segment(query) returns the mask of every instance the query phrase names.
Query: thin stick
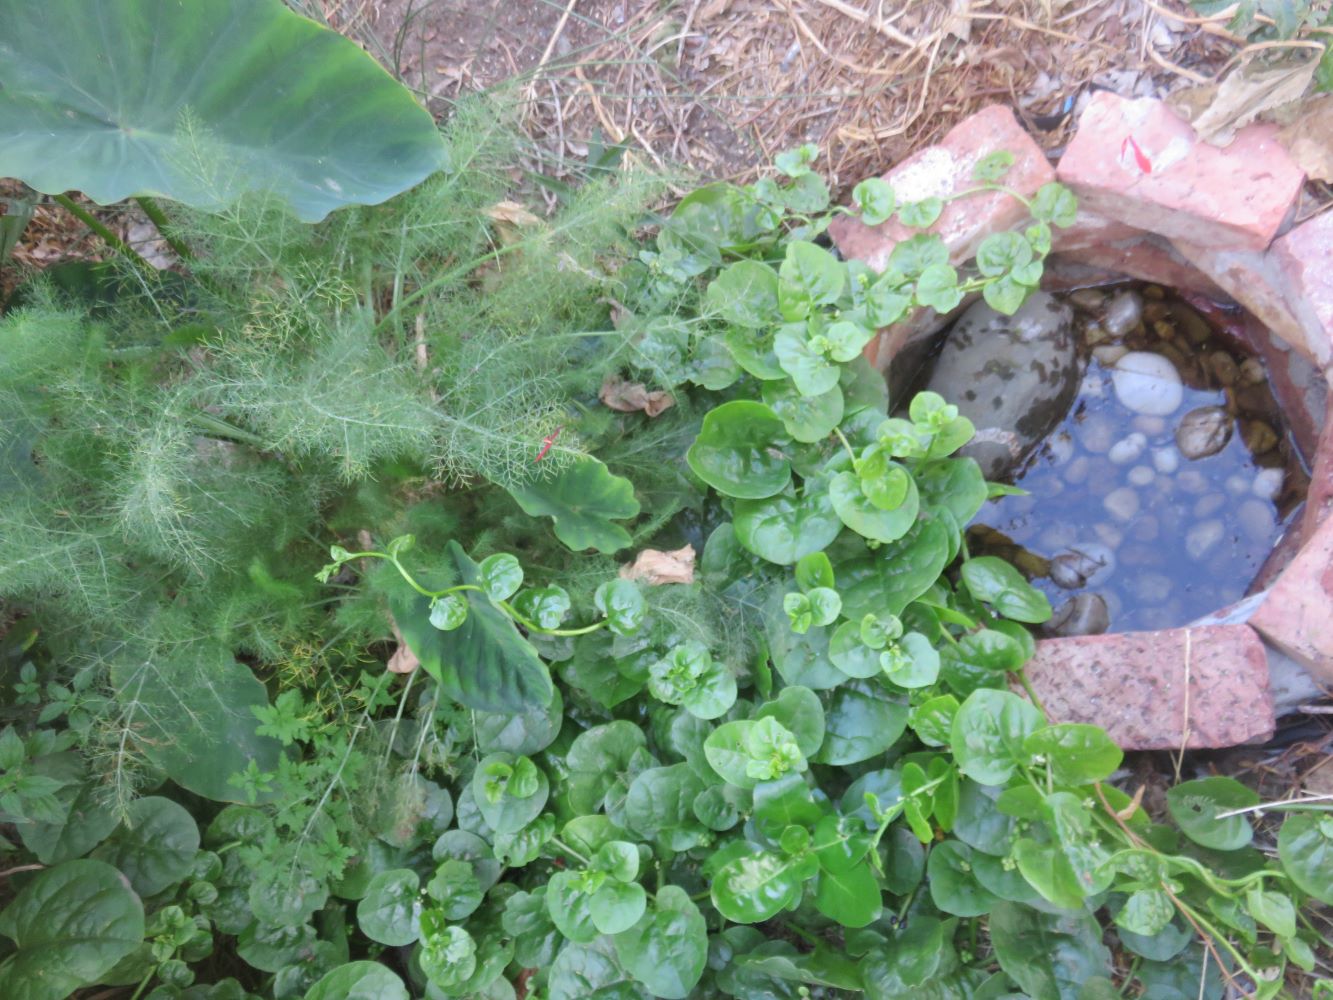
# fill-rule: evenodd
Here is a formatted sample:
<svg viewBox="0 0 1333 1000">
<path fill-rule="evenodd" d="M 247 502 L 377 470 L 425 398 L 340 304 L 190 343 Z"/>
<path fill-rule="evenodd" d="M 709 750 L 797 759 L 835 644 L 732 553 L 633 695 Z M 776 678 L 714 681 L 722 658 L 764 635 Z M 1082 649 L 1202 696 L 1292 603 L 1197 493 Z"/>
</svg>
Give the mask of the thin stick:
<svg viewBox="0 0 1333 1000">
<path fill-rule="evenodd" d="M 537 79 L 541 71 L 550 58 L 571 14 L 578 0 L 569 0 L 539 60 L 532 71 L 532 77 L 529 83 L 527 99 L 530 103 L 535 97 L 535 88 Z"/>
<path fill-rule="evenodd" d="M 1174 761 L 1174 771 L 1176 784 L 1180 782 L 1184 755 L 1186 751 L 1189 734 L 1190 695 L 1191 677 L 1191 653 L 1192 633 L 1190 629 L 1185 628 L 1185 660 L 1184 699 L 1180 750 Z"/>
<path fill-rule="evenodd" d="M 917 44 L 911 37 L 886 23 L 877 16 L 873 16 L 867 12 L 854 7 L 840 0 L 816 0 L 821 4 L 834 10 L 860 23 L 870 26 L 873 30 L 898 43 L 913 49 Z"/>
</svg>

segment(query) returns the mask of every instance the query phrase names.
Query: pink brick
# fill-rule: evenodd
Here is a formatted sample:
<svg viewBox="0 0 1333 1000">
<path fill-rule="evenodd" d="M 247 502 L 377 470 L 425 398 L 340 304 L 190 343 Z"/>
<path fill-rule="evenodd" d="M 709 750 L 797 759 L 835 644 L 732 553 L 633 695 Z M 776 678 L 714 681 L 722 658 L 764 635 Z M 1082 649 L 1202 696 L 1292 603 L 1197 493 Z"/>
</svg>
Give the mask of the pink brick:
<svg viewBox="0 0 1333 1000">
<path fill-rule="evenodd" d="M 1041 151 L 1006 107 L 994 104 L 966 118 L 947 133 L 940 144 L 922 149 L 893 167 L 883 177 L 894 189 L 899 203 L 918 201 L 931 196 L 945 196 L 977 186 L 971 175 L 976 162 L 996 151 L 1009 151 L 1016 159 L 1003 178 L 1003 184 L 1029 197 L 1054 178 L 1054 171 Z M 937 222 L 926 231 L 939 234 L 949 248 L 955 263 L 970 258 L 987 235 L 1013 228 L 1028 219 L 1027 209 L 1017 199 L 999 192 L 969 196 L 947 204 Z M 883 271 L 894 245 L 920 231 L 904 227 L 895 219 L 870 228 L 854 217 L 839 217 L 829 227 L 829 235 L 844 257 L 863 260 L 877 271 Z"/>
<path fill-rule="evenodd" d="M 1321 368 L 1333 362 L 1333 213 L 1326 212 L 1300 225 L 1275 242 L 1270 253 L 1277 266 L 1289 306 L 1304 329 L 1304 350 Z"/>
<path fill-rule="evenodd" d="M 1312 477 L 1307 492 L 1306 507 L 1301 530 L 1307 536 L 1313 535 L 1318 528 L 1333 512 L 1333 420 L 1326 419 L 1318 443 L 1312 469 Z M 1333 390 L 1329 390 L 1327 409 L 1333 412 Z"/>
<path fill-rule="evenodd" d="M 1078 129 L 1058 167 L 1058 179 L 1070 186 L 1088 211 L 1172 238 L 1212 247 L 1266 249 L 1288 217 L 1302 186 L 1304 174 L 1277 141 L 1275 126 L 1253 124 L 1239 131 L 1229 146 L 1218 147 L 1199 140 L 1191 126 L 1165 103 L 1149 98 L 1129 100 L 1103 90 L 1094 96 L 1079 121 Z"/>
<path fill-rule="evenodd" d="M 1251 619 L 1251 624 L 1272 644 L 1303 665 L 1325 683 L 1333 683 L 1333 518 L 1326 517 L 1270 590 L 1267 597 Z"/>
<path fill-rule="evenodd" d="M 1080 206 L 1074 224 L 1066 228 L 1053 228 L 1052 241 L 1052 253 L 1060 253 L 1084 249 L 1136 238 L 1145 234 L 1142 229 L 1092 213 Z"/>
<path fill-rule="evenodd" d="M 1217 284 L 1191 264 L 1167 241 L 1154 235 L 1138 231 L 1139 235 L 1117 241 L 1083 247 L 1054 254 L 1048 260 L 1048 268 L 1060 269 L 1069 262 L 1106 270 L 1121 275 L 1162 284 L 1174 288 L 1214 296 L 1226 294 Z"/>
<path fill-rule="evenodd" d="M 1043 640 L 1038 642 L 1036 654 L 1026 672 L 1049 715 L 1056 721 L 1101 725 L 1120 746 L 1127 749 L 1175 749 L 1182 745 L 1182 729 L 1187 732 L 1186 747 L 1217 748 L 1264 740 L 1272 735 L 1275 720 L 1263 642 L 1248 625 L 1212 625 L 1158 631 Z"/>
<path fill-rule="evenodd" d="M 1289 306 L 1283 291 L 1278 266 L 1266 252 L 1246 249 L 1219 249 L 1176 239 L 1174 245 L 1181 255 L 1224 290 L 1234 300 L 1244 306 L 1267 327 L 1288 344 L 1307 354 L 1305 330 Z"/>
</svg>

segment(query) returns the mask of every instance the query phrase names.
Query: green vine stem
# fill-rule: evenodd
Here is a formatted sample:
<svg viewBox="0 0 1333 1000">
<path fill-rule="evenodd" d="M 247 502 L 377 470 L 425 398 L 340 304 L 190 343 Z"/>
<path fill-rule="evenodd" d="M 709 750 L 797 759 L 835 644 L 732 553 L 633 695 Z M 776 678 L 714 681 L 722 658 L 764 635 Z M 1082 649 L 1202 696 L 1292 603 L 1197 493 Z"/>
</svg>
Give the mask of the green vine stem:
<svg viewBox="0 0 1333 1000">
<path fill-rule="evenodd" d="M 147 196 L 137 196 L 135 200 L 165 241 L 176 254 L 180 258 L 184 261 L 193 260 L 193 255 L 189 247 L 170 233 L 171 225 L 170 220 L 154 200 Z"/>
<path fill-rule="evenodd" d="M 89 211 L 65 194 L 52 195 L 54 201 L 63 207 L 82 222 L 107 245 L 140 268 L 151 274 L 155 272 L 151 264 Z"/>
</svg>

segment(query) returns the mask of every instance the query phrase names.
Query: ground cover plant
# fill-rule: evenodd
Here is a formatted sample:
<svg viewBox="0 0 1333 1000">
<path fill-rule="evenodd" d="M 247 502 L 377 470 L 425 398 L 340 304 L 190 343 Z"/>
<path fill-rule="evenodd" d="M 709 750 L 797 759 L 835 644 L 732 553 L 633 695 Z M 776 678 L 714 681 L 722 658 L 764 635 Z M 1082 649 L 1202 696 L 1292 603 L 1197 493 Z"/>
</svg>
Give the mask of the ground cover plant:
<svg viewBox="0 0 1333 1000">
<path fill-rule="evenodd" d="M 833 213 L 813 146 L 782 154 L 774 174 L 750 186 L 704 185 L 658 215 L 662 185 L 633 171 L 595 171 L 546 219 L 513 200 L 518 138 L 502 105 L 480 101 L 455 108 L 440 144 L 440 171 L 382 206 L 373 190 L 313 225 L 301 183 L 204 199 L 187 172 L 170 192 L 139 181 L 116 194 L 175 197 L 155 210 L 183 258 L 177 271 L 155 276 L 134 261 L 34 276 L 0 317 L 0 597 L 5 615 L 0 807 L 7 859 L 0 924 L 0 995 L 59 999 L 93 983 L 150 998 L 546 997 L 1186 997 L 1281 993 L 1288 969 L 1314 969 L 1312 906 L 1333 903 L 1333 819 L 1292 807 L 1273 851 L 1253 842 L 1254 793 L 1224 776 L 1178 784 L 1159 823 L 1115 780 L 1122 754 L 1098 728 L 1055 723 L 1013 689 L 1049 605 L 1005 562 L 968 556 L 960 531 L 995 488 L 958 451 L 973 430 L 944 399 L 923 393 L 891 417 L 883 381 L 861 357 L 875 330 L 924 305 L 946 312 L 974 292 L 1009 312 L 1037 285 L 1053 227 L 1072 221 L 1073 198 L 1054 183 L 1028 201 L 1029 225 L 987 240 L 963 268 L 928 234 L 901 243 L 880 276 L 820 245 Z M 902 205 L 882 181 L 855 190 L 853 212 L 924 229 L 941 213 L 939 199 Z M 630 555 L 691 541 L 701 554 L 687 582 L 621 578 Z M 195 109 L 171 134 L 221 157 L 226 138 Z M 1000 150 L 977 170 L 977 190 L 1002 189 L 1009 157 Z"/>
</svg>

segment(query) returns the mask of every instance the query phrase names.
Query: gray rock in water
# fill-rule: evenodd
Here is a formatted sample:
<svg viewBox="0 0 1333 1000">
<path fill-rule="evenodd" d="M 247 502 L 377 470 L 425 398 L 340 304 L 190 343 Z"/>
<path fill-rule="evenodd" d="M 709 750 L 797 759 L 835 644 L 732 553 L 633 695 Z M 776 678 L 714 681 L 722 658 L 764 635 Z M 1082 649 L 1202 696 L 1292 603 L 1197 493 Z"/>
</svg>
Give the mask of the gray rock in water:
<svg viewBox="0 0 1333 1000">
<path fill-rule="evenodd" d="M 1094 593 L 1083 593 L 1075 596 L 1057 608 L 1047 625 L 1048 632 L 1056 636 L 1066 637 L 1101 634 L 1108 630 L 1110 623 L 1109 609 L 1106 602 L 1102 596 Z"/>
<path fill-rule="evenodd" d="M 1206 406 L 1193 409 L 1184 415 L 1175 431 L 1175 440 L 1181 454 L 1188 460 L 1195 460 L 1210 456 L 1222 450 L 1231 438 L 1233 421 L 1225 409 L 1218 406 Z"/>
<path fill-rule="evenodd" d="M 955 404 L 978 427 L 977 439 L 961 451 L 977 460 L 988 479 L 1001 479 L 1012 470 L 1061 422 L 1073 401 L 1080 378 L 1072 328 L 1073 310 L 1046 293 L 1037 292 L 1011 317 L 997 312 L 983 301 L 969 308 L 950 330 L 926 388 Z"/>
</svg>

